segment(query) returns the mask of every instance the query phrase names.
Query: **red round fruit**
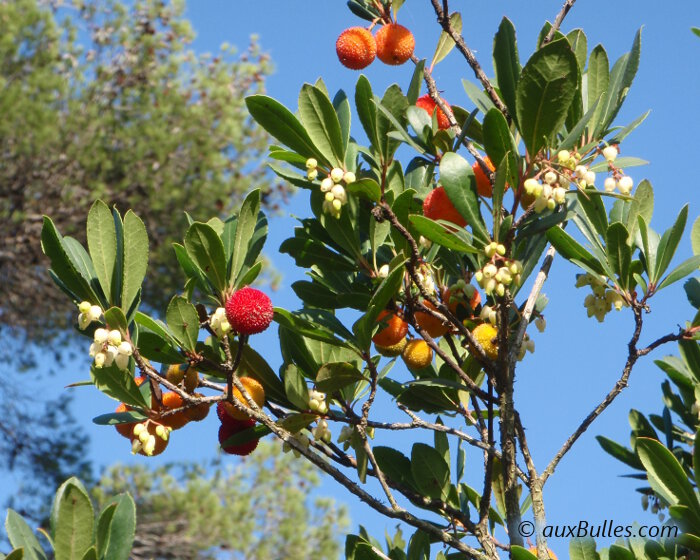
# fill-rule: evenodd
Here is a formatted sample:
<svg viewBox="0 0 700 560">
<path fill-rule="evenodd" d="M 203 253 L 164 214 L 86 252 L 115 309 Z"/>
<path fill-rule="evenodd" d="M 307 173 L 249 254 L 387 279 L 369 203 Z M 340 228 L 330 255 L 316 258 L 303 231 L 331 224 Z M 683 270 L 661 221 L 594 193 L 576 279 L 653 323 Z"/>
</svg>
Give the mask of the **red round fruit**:
<svg viewBox="0 0 700 560">
<path fill-rule="evenodd" d="M 219 429 L 218 436 L 219 442 L 222 446 L 223 451 L 227 453 L 244 456 L 249 454 L 258 447 L 259 439 L 253 439 L 243 444 L 223 446 L 224 442 L 231 437 L 255 425 L 255 421 L 252 420 L 240 421 L 233 419 L 223 422 Z"/>
<path fill-rule="evenodd" d="M 460 227 L 464 227 L 467 223 L 451 202 L 444 188 L 441 185 L 430 192 L 426 197 L 423 204 L 423 215 L 433 220 L 445 220 L 453 223 Z"/>
<path fill-rule="evenodd" d="M 362 27 L 352 27 L 342 32 L 338 38 L 336 44 L 336 52 L 341 64 L 350 69 L 359 70 L 364 68 L 371 64 L 375 58 L 377 48 L 375 39 L 369 30 Z"/>
<path fill-rule="evenodd" d="M 433 113 L 437 108 L 437 118 L 438 128 L 442 130 L 450 128 L 450 124 L 446 114 L 440 109 L 430 95 L 424 95 L 416 100 L 416 106 L 423 109 L 432 117 Z M 444 103 L 449 107 L 450 104 Z"/>
<path fill-rule="evenodd" d="M 273 318 L 273 308 L 271 300 L 266 294 L 259 290 L 247 286 L 233 293 L 227 300 L 225 305 L 226 317 L 233 330 L 244 335 L 248 335 L 260 333 L 268 328 Z"/>
</svg>

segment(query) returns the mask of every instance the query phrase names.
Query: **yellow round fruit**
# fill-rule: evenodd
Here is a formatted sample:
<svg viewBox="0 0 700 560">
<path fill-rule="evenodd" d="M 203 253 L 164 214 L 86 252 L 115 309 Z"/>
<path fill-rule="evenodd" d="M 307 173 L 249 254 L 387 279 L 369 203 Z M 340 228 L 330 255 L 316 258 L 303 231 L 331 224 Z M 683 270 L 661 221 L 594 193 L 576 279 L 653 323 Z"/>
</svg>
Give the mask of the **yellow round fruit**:
<svg viewBox="0 0 700 560">
<path fill-rule="evenodd" d="M 400 341 L 395 344 L 388 346 L 383 346 L 375 344 L 375 348 L 377 352 L 383 356 L 390 357 L 395 357 L 400 355 L 403 351 L 407 343 L 407 339 L 403 337 Z"/>
<path fill-rule="evenodd" d="M 261 408 L 265 400 L 265 395 L 263 387 L 257 380 L 249 377 L 241 377 L 240 381 L 253 401 Z M 222 401 L 224 409 L 229 416 L 237 420 L 250 420 L 250 416 L 239 410 L 232 404 L 226 401 Z M 248 402 L 244 397 L 237 387 L 233 386 L 233 397 L 241 403 L 248 407 Z"/>
<path fill-rule="evenodd" d="M 423 339 L 415 339 L 408 342 L 402 353 L 402 358 L 408 368 L 412 370 L 416 370 L 424 368 L 431 364 L 433 356 L 433 351 Z"/>
<path fill-rule="evenodd" d="M 489 323 L 484 323 L 474 328 L 472 334 L 477 343 L 481 346 L 489 359 L 494 360 L 498 359 L 498 332 L 496 328 Z"/>
</svg>

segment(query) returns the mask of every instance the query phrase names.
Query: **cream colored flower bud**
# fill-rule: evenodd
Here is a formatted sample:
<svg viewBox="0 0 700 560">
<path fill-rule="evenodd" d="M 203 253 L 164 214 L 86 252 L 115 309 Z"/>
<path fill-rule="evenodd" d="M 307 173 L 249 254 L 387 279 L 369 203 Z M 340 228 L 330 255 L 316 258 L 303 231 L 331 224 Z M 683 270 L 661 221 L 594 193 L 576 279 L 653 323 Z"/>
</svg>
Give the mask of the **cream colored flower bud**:
<svg viewBox="0 0 700 560">
<path fill-rule="evenodd" d="M 561 164 L 565 164 L 570 159 L 571 155 L 569 151 L 567 150 L 560 150 L 557 155 L 558 162 Z"/>
<path fill-rule="evenodd" d="M 155 450 L 156 443 L 155 436 L 151 435 L 148 439 L 144 444 L 143 449 L 144 453 L 148 456 L 152 456 Z"/>
<path fill-rule="evenodd" d="M 591 171 L 587 171 L 584 177 L 585 182 L 586 181 L 587 185 L 594 185 L 596 177 L 596 176 L 595 172 Z"/>
<path fill-rule="evenodd" d="M 87 313 L 87 314 L 91 321 L 95 321 L 99 320 L 102 315 L 102 308 L 96 305 L 92 305 Z"/>
<path fill-rule="evenodd" d="M 614 162 L 618 155 L 618 150 L 616 147 L 612 146 L 607 146 L 607 147 L 603 149 L 602 154 L 603 152 L 603 157 L 609 162 Z"/>
<path fill-rule="evenodd" d="M 557 174 L 552 171 L 548 171 L 544 176 L 544 182 L 550 185 L 554 184 L 557 180 Z"/>
<path fill-rule="evenodd" d="M 139 453 L 142 449 L 142 445 L 140 441 L 141 440 L 135 439 L 132 442 L 132 454 L 135 454 Z"/>
<path fill-rule="evenodd" d="M 85 314 L 87 314 L 90 310 L 91 306 L 90 302 L 86 301 L 82 301 L 78 306 L 79 312 Z"/>
<path fill-rule="evenodd" d="M 314 158 L 308 158 L 306 162 L 306 168 L 309 169 L 315 169 L 318 165 L 318 163 L 316 159 Z"/>
<path fill-rule="evenodd" d="M 553 196 L 554 201 L 558 204 L 563 204 L 566 200 L 566 190 L 560 187 L 555 187 L 552 194 Z"/>
<path fill-rule="evenodd" d="M 114 362 L 117 367 L 121 370 L 126 370 L 128 367 L 130 355 L 121 354 L 117 354 L 114 359 Z"/>
<path fill-rule="evenodd" d="M 99 328 L 95 330 L 94 335 L 94 341 L 99 344 L 104 344 L 102 343 L 108 342 L 107 341 L 109 337 L 109 333 L 106 329 L 102 328 Z"/>
<path fill-rule="evenodd" d="M 535 320 L 535 324 L 537 329 L 540 333 L 544 333 L 546 326 L 546 321 L 544 317 L 540 316 Z"/>
<path fill-rule="evenodd" d="M 627 176 L 623 176 L 617 183 L 617 187 L 621 194 L 628 195 L 631 191 L 633 187 L 633 181 L 631 177 Z"/>
<path fill-rule="evenodd" d="M 106 357 L 104 365 L 108 367 L 111 366 L 115 359 L 118 355 L 118 349 L 112 345 L 108 345 L 104 353 Z"/>
<path fill-rule="evenodd" d="M 524 183 L 524 187 L 525 191 L 529 194 L 533 194 L 536 188 L 539 184 L 536 180 L 532 178 L 527 178 Z"/>
<path fill-rule="evenodd" d="M 607 192 L 612 192 L 615 190 L 616 186 L 616 182 L 614 178 L 613 177 L 609 177 L 605 179 L 604 184 L 604 190 Z"/>
<path fill-rule="evenodd" d="M 344 183 L 349 184 L 354 183 L 356 180 L 356 176 L 354 172 L 348 171 L 343 176 L 343 181 Z"/>
<path fill-rule="evenodd" d="M 78 316 L 78 325 L 80 330 L 85 330 L 91 323 L 92 322 L 89 317 L 86 313 L 80 313 Z"/>
<path fill-rule="evenodd" d="M 339 183 L 343 178 L 345 174 L 345 173 L 342 169 L 338 168 L 334 168 L 331 172 L 330 176 L 333 182 L 335 183 Z"/>
<path fill-rule="evenodd" d="M 585 166 L 581 165 L 577 165 L 574 171 L 575 176 L 580 179 L 584 179 L 588 170 Z"/>
<path fill-rule="evenodd" d="M 328 193 L 332 188 L 334 184 L 334 183 L 330 177 L 327 177 L 322 180 L 321 185 L 320 187 L 322 192 Z"/>
<path fill-rule="evenodd" d="M 106 354 L 102 352 L 99 352 L 95 355 L 94 360 L 94 364 L 97 369 L 101 369 L 104 366 L 106 358 Z"/>
<path fill-rule="evenodd" d="M 108 339 L 109 343 L 113 345 L 114 346 L 118 346 L 122 343 L 122 339 L 120 331 L 116 330 L 112 330 L 110 331 L 109 332 Z"/>
<path fill-rule="evenodd" d="M 316 169 L 310 169 L 307 173 L 307 178 L 311 181 L 313 181 L 317 179 L 318 175 L 318 170 Z"/>
<path fill-rule="evenodd" d="M 388 275 L 390 270 L 388 264 L 384 264 L 379 268 L 378 273 L 378 277 L 381 278 L 386 278 Z"/>
</svg>

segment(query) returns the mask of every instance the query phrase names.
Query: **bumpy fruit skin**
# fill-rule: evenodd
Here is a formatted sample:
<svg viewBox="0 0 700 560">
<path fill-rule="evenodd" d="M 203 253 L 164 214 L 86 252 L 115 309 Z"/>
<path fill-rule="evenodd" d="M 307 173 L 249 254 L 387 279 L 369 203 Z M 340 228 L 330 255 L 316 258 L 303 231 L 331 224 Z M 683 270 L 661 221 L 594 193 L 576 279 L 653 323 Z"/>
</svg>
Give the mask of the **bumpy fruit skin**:
<svg viewBox="0 0 700 560">
<path fill-rule="evenodd" d="M 377 56 L 384 63 L 390 65 L 400 65 L 406 62 L 412 56 L 415 46 L 415 40 L 413 34 L 406 27 L 394 23 L 383 26 L 376 34 Z"/>
<path fill-rule="evenodd" d="M 549 558 L 552 560 L 558 560 L 557 556 L 549 549 L 548 548 Z M 537 548 L 538 547 L 534 546 L 528 549 L 532 554 L 537 555 Z"/>
<path fill-rule="evenodd" d="M 377 346 L 386 347 L 390 347 L 395 345 L 405 338 L 408 331 L 408 324 L 399 317 L 388 310 L 383 310 L 377 318 L 377 323 L 385 321 L 387 326 L 381 329 L 373 336 L 372 340 Z"/>
<path fill-rule="evenodd" d="M 374 60 L 376 55 L 377 49 L 376 41 L 371 32 L 362 27 L 352 27 L 342 32 L 336 42 L 336 52 L 341 64 L 348 68 L 355 70 L 359 70 L 364 68 L 371 64 Z"/>
<path fill-rule="evenodd" d="M 205 419 L 208 415 L 210 407 L 210 404 L 206 403 L 203 403 L 187 409 L 184 412 L 185 416 L 191 421 L 201 421 Z M 195 392 L 194 396 L 202 398 L 204 395 Z"/>
<path fill-rule="evenodd" d="M 449 221 L 460 227 L 466 226 L 467 222 L 459 213 L 450 200 L 444 188 L 441 185 L 430 192 L 426 197 L 423 203 L 423 215 L 433 220 L 444 220 Z"/>
<path fill-rule="evenodd" d="M 493 194 L 493 187 L 489 179 L 478 162 L 474 162 L 472 169 L 476 180 L 478 195 L 491 198 Z M 490 159 L 487 156 L 484 161 L 489 169 L 492 173 L 495 169 Z"/>
<path fill-rule="evenodd" d="M 414 315 L 417 324 L 429 334 L 433 338 L 437 338 L 442 336 L 450 330 L 450 327 L 434 316 L 426 312 L 418 311 Z M 438 310 L 430 301 L 426 300 L 422 302 L 426 307 L 434 311 Z"/>
<path fill-rule="evenodd" d="M 117 432 L 125 438 L 130 439 L 134 436 L 132 431 L 135 423 L 123 423 L 121 424 L 115 424 L 115 428 Z M 120 403 L 114 412 L 118 413 L 130 411 L 130 407 L 123 403 Z"/>
<path fill-rule="evenodd" d="M 273 308 L 271 300 L 266 294 L 259 290 L 247 286 L 231 294 L 226 303 L 225 308 L 227 319 L 233 330 L 244 335 L 250 335 L 262 332 L 268 328 L 273 318 Z"/>
<path fill-rule="evenodd" d="M 264 389 L 258 381 L 249 377 L 241 377 L 240 381 L 252 399 L 259 407 L 263 406 L 265 399 Z M 244 413 L 239 410 L 232 404 L 222 400 L 223 407 L 226 413 L 233 419 L 241 421 L 247 421 L 251 419 Z M 237 387 L 233 386 L 233 397 L 241 403 L 248 407 L 248 402 Z"/>
<path fill-rule="evenodd" d="M 407 338 L 402 338 L 399 342 L 393 345 L 386 347 L 375 344 L 375 348 L 380 355 L 387 357 L 395 357 L 400 355 L 403 351 L 407 343 Z"/>
<path fill-rule="evenodd" d="M 239 445 L 233 445 L 223 446 L 225 441 L 234 435 L 252 427 L 255 425 L 255 421 L 251 420 L 240 421 L 232 420 L 221 424 L 218 434 L 218 438 L 224 452 L 237 455 L 244 456 L 248 455 L 258 447 L 259 439 L 254 439 Z"/>
<path fill-rule="evenodd" d="M 184 411 L 180 411 L 163 417 L 158 421 L 165 426 L 171 427 L 173 430 L 180 429 L 190 421 Z M 181 396 L 174 392 L 167 392 L 162 394 L 162 402 L 163 406 L 166 410 L 179 408 L 183 406 L 184 402 Z"/>
<path fill-rule="evenodd" d="M 441 131 L 450 128 L 450 124 L 446 114 L 440 109 L 430 95 L 425 95 L 417 99 L 416 106 L 423 109 L 432 117 L 435 110 L 437 110 L 437 119 L 438 127 Z M 450 104 L 444 103 L 449 107 Z"/>
<path fill-rule="evenodd" d="M 402 358 L 409 369 L 414 370 L 425 368 L 432 362 L 433 354 L 432 350 L 425 341 L 421 339 L 417 339 L 408 342 L 402 354 Z"/>
<path fill-rule="evenodd" d="M 472 334 L 475 339 L 483 349 L 489 359 L 494 360 L 498 358 L 498 343 L 497 339 L 498 333 L 496 328 L 488 322 L 483 324 L 479 325 L 473 329 Z"/>
</svg>

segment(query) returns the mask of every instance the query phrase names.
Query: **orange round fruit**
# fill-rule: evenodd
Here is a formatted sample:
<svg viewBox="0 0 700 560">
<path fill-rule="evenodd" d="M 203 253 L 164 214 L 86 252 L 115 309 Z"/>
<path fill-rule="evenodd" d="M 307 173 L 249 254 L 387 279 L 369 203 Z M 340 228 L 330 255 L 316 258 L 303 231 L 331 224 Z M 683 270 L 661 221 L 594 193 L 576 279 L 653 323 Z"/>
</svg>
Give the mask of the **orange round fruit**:
<svg viewBox="0 0 700 560">
<path fill-rule="evenodd" d="M 184 411 L 185 415 L 189 420 L 194 421 L 201 421 L 205 419 L 208 415 L 210 407 L 210 403 L 202 403 L 192 407 L 188 408 Z M 205 396 L 199 393 L 195 393 L 194 396 L 200 398 Z"/>
<path fill-rule="evenodd" d="M 416 106 L 423 109 L 432 117 L 433 113 L 437 110 L 437 119 L 438 127 L 441 131 L 450 128 L 450 124 L 447 116 L 437 105 L 430 95 L 425 95 L 417 99 Z M 450 104 L 444 103 L 449 107 Z"/>
<path fill-rule="evenodd" d="M 411 370 L 416 370 L 425 368 L 431 364 L 433 356 L 432 348 L 422 339 L 415 339 L 409 341 L 402 353 L 402 358 L 406 365 Z"/>
<path fill-rule="evenodd" d="M 455 316 L 460 317 L 459 309 L 461 308 L 465 311 L 464 316 L 471 316 L 481 302 L 481 297 L 479 291 L 475 289 L 473 295 L 467 303 L 466 294 L 461 290 L 453 297 L 451 289 L 446 289 L 443 294 L 443 300 L 450 310 Z"/>
<path fill-rule="evenodd" d="M 265 396 L 264 389 L 258 381 L 250 377 L 241 377 L 240 381 L 249 395 L 257 405 L 261 409 L 265 400 Z M 226 401 L 222 401 L 224 409 L 228 415 L 234 419 L 242 421 L 250 420 L 249 416 L 243 412 L 239 410 L 232 404 Z M 233 386 L 233 397 L 241 403 L 248 407 L 248 402 L 239 389 Z"/>
<path fill-rule="evenodd" d="M 558 560 L 557 556 L 550 549 L 546 549 L 548 550 L 549 558 L 552 560 Z M 530 552 L 536 556 L 537 554 L 537 546 L 533 546 L 528 549 L 529 551 Z"/>
<path fill-rule="evenodd" d="M 475 176 L 478 194 L 488 198 L 492 197 L 493 193 L 493 186 L 478 161 L 473 163 L 472 169 Z M 492 173 L 495 169 L 490 159 L 487 156 L 483 161 Z"/>
<path fill-rule="evenodd" d="M 129 439 L 133 437 L 133 433 L 132 431 L 135 423 L 123 423 L 119 424 L 115 424 L 115 428 L 118 433 L 124 437 Z M 115 411 L 117 413 L 126 412 L 132 409 L 124 403 L 120 403 Z"/>
<path fill-rule="evenodd" d="M 391 65 L 400 65 L 408 61 L 414 52 L 415 44 L 415 40 L 413 34 L 405 27 L 395 23 L 391 23 L 383 26 L 376 34 L 376 54 L 379 59 L 386 64 Z"/>
<path fill-rule="evenodd" d="M 362 27 L 353 27 L 343 31 L 338 38 L 336 42 L 336 52 L 340 62 L 346 67 L 355 70 L 359 70 L 364 68 L 371 64 L 375 58 L 377 51 L 377 47 L 375 39 L 369 30 Z"/>
<path fill-rule="evenodd" d="M 450 330 L 450 326 L 431 314 L 421 311 L 417 311 L 414 315 L 417 324 L 429 334 L 433 338 L 437 338 L 444 335 Z M 437 311 L 437 309 L 429 300 L 423 300 L 423 305 L 433 311 Z"/>
<path fill-rule="evenodd" d="M 164 425 L 170 427 L 175 430 L 181 428 L 190 421 L 186 414 L 186 410 L 182 410 L 173 414 L 170 414 L 161 418 L 159 422 Z M 181 396 L 174 392 L 167 392 L 162 394 L 162 403 L 164 408 L 172 410 L 184 406 L 184 401 Z"/>
<path fill-rule="evenodd" d="M 408 324 L 395 314 L 388 310 L 384 310 L 378 315 L 376 323 L 385 322 L 386 326 L 382 328 L 372 337 L 372 341 L 378 346 L 385 347 L 390 347 L 400 343 L 401 339 L 406 337 L 408 330 Z"/>
<path fill-rule="evenodd" d="M 423 203 L 423 215 L 433 220 L 444 220 L 449 221 L 460 227 L 466 226 L 467 222 L 456 209 L 450 200 L 444 188 L 440 186 L 431 191 L 426 197 Z"/>
</svg>

